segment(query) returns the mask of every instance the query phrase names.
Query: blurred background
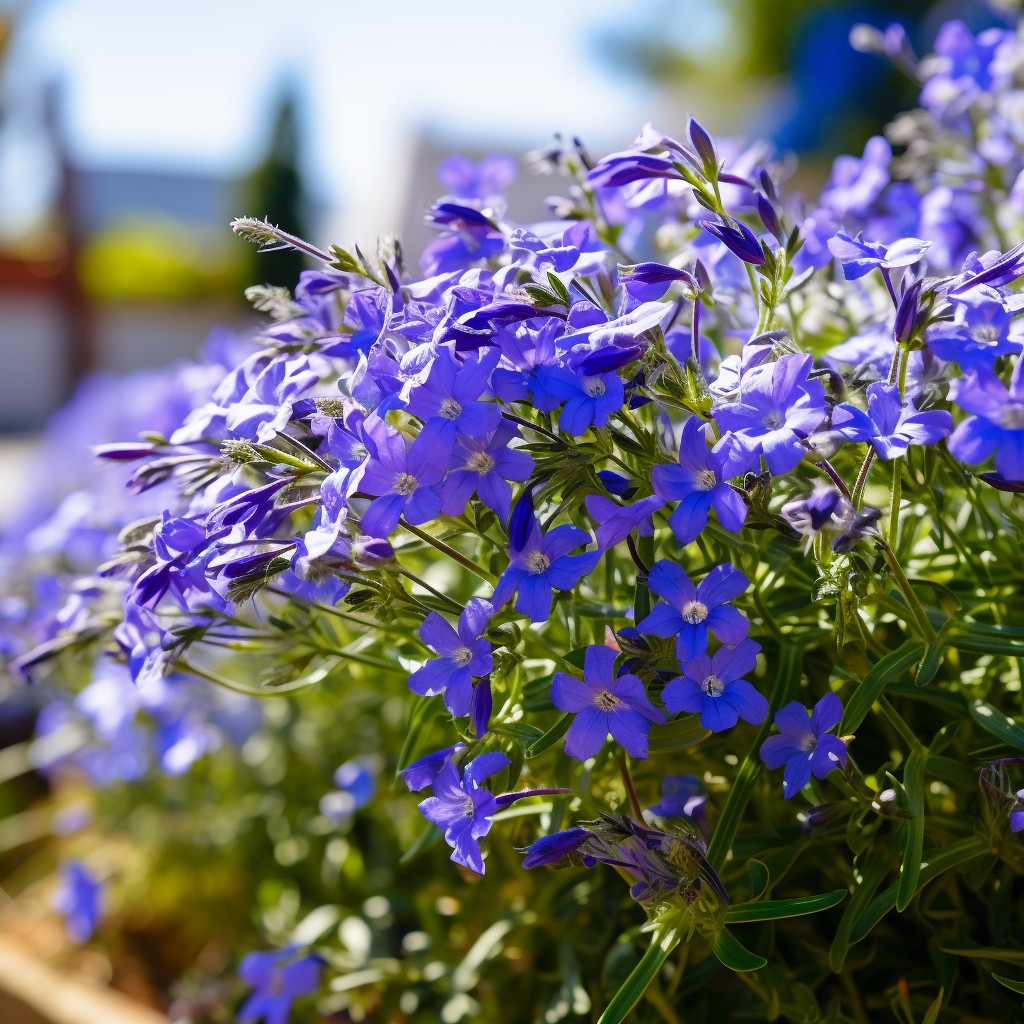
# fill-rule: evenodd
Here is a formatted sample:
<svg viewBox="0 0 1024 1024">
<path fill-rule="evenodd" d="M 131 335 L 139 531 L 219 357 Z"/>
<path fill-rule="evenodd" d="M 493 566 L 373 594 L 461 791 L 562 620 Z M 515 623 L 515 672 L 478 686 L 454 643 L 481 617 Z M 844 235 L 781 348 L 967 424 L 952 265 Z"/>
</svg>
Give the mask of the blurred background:
<svg viewBox="0 0 1024 1024">
<path fill-rule="evenodd" d="M 561 133 L 579 136 L 595 154 L 625 147 L 647 120 L 678 135 L 692 111 L 715 133 L 765 137 L 800 156 L 806 186 L 824 180 L 833 156 L 859 147 L 891 114 L 914 103 L 914 90 L 879 59 L 854 52 L 846 41 L 853 23 L 905 23 L 919 52 L 926 51 L 941 20 L 959 15 L 977 29 L 994 17 L 976 0 L 832 0 L 632 0 L 520 0 L 514 6 L 441 1 L 376 5 L 339 0 L 0 0 L 0 437 L 36 430 L 86 373 L 155 367 L 193 354 L 214 324 L 245 324 L 244 285 L 257 282 L 292 284 L 300 267 L 289 252 L 261 256 L 227 229 L 233 215 L 261 215 L 320 244 L 359 242 L 372 248 L 379 234 L 398 232 L 413 260 L 425 240 L 422 214 L 440 190 L 434 170 L 445 155 L 505 152 L 521 160 L 509 211 L 518 219 L 540 219 L 558 182 L 530 173 L 521 157 Z"/>
</svg>

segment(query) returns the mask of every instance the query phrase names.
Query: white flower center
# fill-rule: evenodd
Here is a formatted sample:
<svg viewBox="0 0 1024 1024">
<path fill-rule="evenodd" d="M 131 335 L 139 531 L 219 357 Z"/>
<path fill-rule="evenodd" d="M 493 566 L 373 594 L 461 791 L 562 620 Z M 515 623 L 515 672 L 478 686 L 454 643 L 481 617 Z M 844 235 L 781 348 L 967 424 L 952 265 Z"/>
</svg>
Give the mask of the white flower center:
<svg viewBox="0 0 1024 1024">
<path fill-rule="evenodd" d="M 1000 339 L 1000 332 L 992 325 L 980 325 L 972 330 L 971 335 L 975 342 L 982 346 L 989 347 L 996 345 Z"/>
<path fill-rule="evenodd" d="M 685 603 L 681 611 L 681 615 L 685 622 L 692 624 L 697 624 L 704 621 L 707 618 L 709 610 L 705 604 L 697 600 L 693 600 Z"/>
<path fill-rule="evenodd" d="M 999 425 L 1006 429 L 1013 430 L 1024 429 L 1024 404 L 1018 402 L 1007 405 L 1000 413 L 998 417 Z"/>
<path fill-rule="evenodd" d="M 531 573 L 540 575 L 545 572 L 551 565 L 551 560 L 546 554 L 538 550 L 530 552 L 525 561 L 526 566 Z"/>
<path fill-rule="evenodd" d="M 777 410 L 773 410 L 766 414 L 763 420 L 763 425 L 770 430 L 774 430 L 778 429 L 782 426 L 784 421 L 781 412 Z"/>
<path fill-rule="evenodd" d="M 496 464 L 495 459 L 488 453 L 484 451 L 476 451 L 471 454 L 466 461 L 466 468 L 479 474 L 484 474 L 493 469 Z"/>
<path fill-rule="evenodd" d="M 602 379 L 595 377 L 585 377 L 582 382 L 582 386 L 587 395 L 594 398 L 602 396 L 606 394 L 606 385 Z"/>
<path fill-rule="evenodd" d="M 454 420 L 458 418 L 462 411 L 462 407 L 458 402 L 451 398 L 446 398 L 441 401 L 440 405 L 439 412 L 442 417 L 450 420 Z"/>
<path fill-rule="evenodd" d="M 393 486 L 394 492 L 400 496 L 407 497 L 413 494 L 418 487 L 418 483 L 415 477 L 407 473 L 400 473 L 396 475 Z"/>
<path fill-rule="evenodd" d="M 721 695 L 724 690 L 724 685 L 719 677 L 713 674 L 709 674 L 702 682 L 702 688 L 707 696 L 715 698 Z"/>
<path fill-rule="evenodd" d="M 698 473 L 695 480 L 695 486 L 696 490 L 705 492 L 713 490 L 717 484 L 717 477 L 714 471 L 710 469 L 705 469 Z"/>
<path fill-rule="evenodd" d="M 458 667 L 465 667 L 472 661 L 473 653 L 470 647 L 466 646 L 461 646 L 454 651 L 451 655 L 451 661 Z"/>
<path fill-rule="evenodd" d="M 595 706 L 603 711 L 611 711 L 623 703 L 608 690 L 602 690 L 596 694 L 593 701 Z"/>
</svg>

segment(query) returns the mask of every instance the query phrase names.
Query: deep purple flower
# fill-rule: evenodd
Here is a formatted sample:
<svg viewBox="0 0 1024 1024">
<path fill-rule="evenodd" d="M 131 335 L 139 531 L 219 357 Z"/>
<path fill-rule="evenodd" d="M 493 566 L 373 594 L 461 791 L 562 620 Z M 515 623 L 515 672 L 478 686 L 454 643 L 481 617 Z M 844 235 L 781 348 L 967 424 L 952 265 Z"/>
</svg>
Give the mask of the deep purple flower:
<svg viewBox="0 0 1024 1024">
<path fill-rule="evenodd" d="M 474 598 L 470 600 L 462 613 L 456 630 L 438 613 L 430 612 L 419 631 L 419 637 L 440 656 L 428 662 L 409 677 L 408 684 L 413 692 L 423 696 L 432 696 L 444 692 L 446 706 L 454 716 L 463 716 L 469 713 L 473 692 L 473 679 L 490 674 L 493 663 L 490 643 L 482 637 L 494 610 L 489 602 Z"/>
<path fill-rule="evenodd" d="M 792 500 L 781 507 L 780 514 L 785 521 L 799 533 L 805 536 L 812 536 L 823 530 L 842 533 L 852 521 L 855 513 L 852 503 L 834 487 L 827 485 L 816 486 L 808 497 Z"/>
<path fill-rule="evenodd" d="M 693 295 L 699 294 L 700 289 L 692 274 L 685 270 L 654 262 L 647 262 L 634 265 L 619 267 L 619 279 L 626 293 L 633 299 L 639 302 L 649 302 L 659 300 L 675 281 L 685 281 Z"/>
<path fill-rule="evenodd" d="M 886 271 L 910 266 L 918 262 L 931 245 L 931 242 L 915 238 L 903 238 L 887 246 L 879 242 L 867 242 L 853 238 L 840 231 L 828 241 L 830 252 L 841 262 L 846 280 L 853 280 L 863 277 L 875 269 Z"/>
<path fill-rule="evenodd" d="M 534 623 L 546 620 L 550 612 L 553 588 L 564 591 L 572 590 L 584 576 L 593 570 L 600 556 L 598 551 L 569 555 L 570 551 L 589 542 L 591 537 L 583 530 L 569 524 L 558 526 L 543 535 L 535 523 L 522 549 L 511 551 L 511 562 L 498 581 L 493 598 L 494 609 L 499 609 L 517 592 L 515 610 L 528 615 Z"/>
<path fill-rule="evenodd" d="M 591 186 L 601 188 L 615 188 L 635 182 L 659 178 L 682 180 L 682 176 L 672 160 L 668 157 L 639 152 L 626 151 L 607 156 L 598 162 L 588 175 L 588 182 Z"/>
<path fill-rule="evenodd" d="M 522 482 L 528 479 L 533 470 L 534 462 L 529 453 L 508 447 L 509 441 L 518 436 L 515 425 L 503 419 L 488 437 L 461 437 L 456 441 L 451 459 L 450 470 L 439 489 L 444 514 L 457 516 L 462 513 L 474 493 L 504 521 L 510 514 L 512 490 L 508 481 Z"/>
<path fill-rule="evenodd" d="M 825 418 L 824 387 L 820 380 L 807 378 L 813 362 L 811 355 L 786 354 L 775 362 L 753 367 L 742 376 L 738 401 L 717 405 L 713 414 L 720 427 L 736 434 L 753 459 L 760 453 L 773 474 L 787 473 L 797 465 L 806 451 L 802 440 Z"/>
<path fill-rule="evenodd" d="M 593 426 L 606 427 L 610 415 L 622 408 L 625 398 L 623 381 L 614 372 L 582 376 L 568 369 L 555 368 L 542 375 L 538 375 L 533 391 L 540 399 L 550 398 L 563 405 L 559 417 L 559 429 L 575 436 L 582 436 Z"/>
<path fill-rule="evenodd" d="M 719 240 L 735 255 L 745 263 L 759 267 L 765 263 L 765 256 L 757 236 L 742 222 L 736 221 L 734 223 L 699 220 L 697 225 Z"/>
<path fill-rule="evenodd" d="M 707 425 L 694 415 L 683 424 L 679 446 L 679 465 L 656 465 L 650 474 L 655 494 L 664 500 L 680 503 L 669 519 L 669 524 L 680 543 L 687 544 L 694 540 L 706 525 L 710 508 L 714 508 L 723 527 L 731 532 L 739 532 L 745 519 L 747 510 L 743 499 L 726 481 L 732 472 L 731 446 L 718 444 L 715 451 L 709 450 L 707 443 Z"/>
<path fill-rule="evenodd" d="M 585 760 L 596 755 L 602 748 L 609 733 L 631 756 L 645 758 L 648 752 L 648 735 L 652 723 L 664 723 L 665 715 L 648 700 L 640 678 L 631 674 L 615 677 L 616 650 L 608 647 L 593 645 L 586 649 L 582 681 L 565 673 L 556 673 L 552 685 L 551 697 L 555 707 L 576 715 L 565 736 L 565 752 L 574 758 Z"/>
<path fill-rule="evenodd" d="M 1010 818 L 1010 825 L 1011 831 L 1016 833 L 1024 830 L 1024 789 L 1016 791 L 1017 804 L 1014 810 L 1011 811 Z"/>
<path fill-rule="evenodd" d="M 446 759 L 432 783 L 434 795 L 420 802 L 419 808 L 424 817 L 444 830 L 445 840 L 452 848 L 451 860 L 480 874 L 484 874 L 484 862 L 479 840 L 490 831 L 493 816 L 499 808 L 494 795 L 480 784 L 509 765 L 509 758 L 497 751 L 480 755 L 466 766 L 461 774 L 450 758 Z"/>
<path fill-rule="evenodd" d="M 753 640 L 745 639 L 735 647 L 721 647 L 712 657 L 705 653 L 699 654 L 684 667 L 683 675 L 669 682 L 665 687 L 663 698 L 666 707 L 672 714 L 682 711 L 700 713 L 700 723 L 705 728 L 717 733 L 732 728 L 740 717 L 752 725 L 759 725 L 768 713 L 768 702 L 753 686 L 742 677 L 753 670 L 760 647 Z"/>
<path fill-rule="evenodd" d="M 847 757 L 846 744 L 828 732 L 841 722 L 843 712 L 842 703 L 834 693 L 828 692 L 815 706 L 812 713 L 798 701 L 793 701 L 776 712 L 774 722 L 780 733 L 765 740 L 759 754 L 769 769 L 776 769 L 785 764 L 783 790 L 785 799 L 790 799 L 808 783 L 812 774 L 818 779 L 824 779 L 835 767 L 844 767 Z"/>
<path fill-rule="evenodd" d="M 372 800 L 376 787 L 376 775 L 372 762 L 364 758 L 357 758 L 345 762 L 336 769 L 333 778 L 336 789 L 324 795 L 319 802 L 320 812 L 327 817 L 340 820 L 349 817 Z"/>
<path fill-rule="evenodd" d="M 664 506 L 664 501 L 658 496 L 649 496 L 629 505 L 623 506 L 597 493 L 586 496 L 585 505 L 588 513 L 597 524 L 595 535 L 599 551 L 605 552 L 619 543 L 638 528 L 642 536 L 651 536 L 654 531 L 650 516 Z"/>
<path fill-rule="evenodd" d="M 707 797 L 703 781 L 695 775 L 686 773 L 678 775 L 666 775 L 661 784 L 661 801 L 650 808 L 652 812 L 664 818 L 671 817 L 679 817 L 693 820 L 703 829 L 706 825 L 706 807 Z"/>
<path fill-rule="evenodd" d="M 903 402 L 897 385 L 877 382 L 867 388 L 868 409 L 867 414 L 875 429 L 869 440 L 879 457 L 889 460 L 905 455 L 910 444 L 933 444 L 947 435 L 952 428 L 952 417 L 944 410 L 917 411 L 912 401 Z M 862 440 L 862 418 L 859 411 L 846 406 L 838 406 L 834 411 L 832 421 L 833 429 L 856 440 Z"/>
<path fill-rule="evenodd" d="M 465 745 L 461 742 L 447 748 L 428 754 L 400 770 L 406 785 L 410 791 L 419 791 L 431 785 L 448 760 L 458 754 L 465 749 Z"/>
<path fill-rule="evenodd" d="M 955 302 L 954 320 L 933 325 L 928 331 L 926 341 L 931 352 L 940 359 L 956 363 L 963 369 L 991 369 L 995 359 L 1002 355 L 1022 353 L 1022 325 L 998 298 L 976 293 Z"/>
<path fill-rule="evenodd" d="M 668 603 L 657 604 L 648 616 L 636 626 L 639 631 L 661 637 L 676 637 L 676 656 L 681 666 L 707 650 L 709 630 L 724 644 L 736 646 L 748 635 L 749 622 L 730 602 L 749 588 L 749 579 L 729 563 L 717 566 L 695 587 L 680 566 L 668 560 L 659 560 L 651 570 L 648 581 L 649 588 Z"/>
<path fill-rule="evenodd" d="M 527 869 L 556 863 L 576 850 L 589 838 L 590 833 L 583 828 L 575 827 L 539 838 L 526 849 L 526 855 L 523 861 L 523 867 Z"/>
<path fill-rule="evenodd" d="M 89 940 L 102 917 L 102 906 L 103 886 L 80 861 L 68 861 L 62 866 L 60 885 L 54 897 L 54 908 L 64 916 L 67 935 L 72 942 L 80 944 Z"/>
<path fill-rule="evenodd" d="M 364 434 L 371 458 L 362 470 L 360 489 L 375 496 L 362 517 L 360 525 L 365 534 L 382 539 L 391 535 L 403 514 L 413 526 L 428 522 L 440 514 L 441 500 L 436 487 L 444 475 L 444 467 L 435 463 L 436 450 L 429 444 L 421 444 L 422 434 L 408 450 L 403 435 L 380 420 L 367 425 Z"/>
<path fill-rule="evenodd" d="M 256 952 L 246 955 L 239 968 L 239 977 L 252 987 L 253 991 L 238 1013 L 239 1024 L 247 1024 L 261 1020 L 266 1024 L 287 1024 L 293 1000 L 318 990 L 323 962 L 318 956 L 308 954 L 296 958 L 297 947 L 289 946 L 276 951 Z"/>
<path fill-rule="evenodd" d="M 949 398 L 972 415 L 958 425 L 947 443 L 953 456 L 968 465 L 984 462 L 994 451 L 996 468 L 1002 479 L 1008 481 L 1024 481 L 1024 358 L 1015 366 L 1008 389 L 994 374 L 986 370 L 969 372 L 966 377 L 952 381 Z"/>
</svg>

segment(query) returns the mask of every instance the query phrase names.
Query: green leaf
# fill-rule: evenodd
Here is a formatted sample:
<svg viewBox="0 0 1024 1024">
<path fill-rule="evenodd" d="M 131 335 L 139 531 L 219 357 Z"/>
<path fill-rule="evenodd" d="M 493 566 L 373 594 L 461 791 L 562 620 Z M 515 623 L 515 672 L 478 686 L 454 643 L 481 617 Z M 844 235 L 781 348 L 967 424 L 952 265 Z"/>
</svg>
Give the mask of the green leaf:
<svg viewBox="0 0 1024 1024">
<path fill-rule="evenodd" d="M 944 995 L 944 988 L 940 988 L 939 994 L 929 1007 L 923 1019 L 922 1024 L 937 1024 L 943 1003 Z"/>
<path fill-rule="evenodd" d="M 722 964 L 736 972 L 746 972 L 758 970 L 768 964 L 766 959 L 746 949 L 726 928 L 722 928 L 718 933 L 715 940 L 713 949 L 715 955 Z"/>
<path fill-rule="evenodd" d="M 988 845 L 979 837 L 973 835 L 952 843 L 941 849 L 930 850 L 921 867 L 918 883 L 918 890 L 942 874 L 988 852 Z M 851 944 L 862 940 L 887 913 L 896 906 L 897 884 L 892 884 L 875 897 L 854 922 L 851 934 Z"/>
<path fill-rule="evenodd" d="M 705 740 L 712 733 L 700 725 L 699 718 L 694 715 L 688 715 L 662 726 L 652 728 L 649 738 L 649 752 L 654 753 L 664 753 L 693 747 Z"/>
<path fill-rule="evenodd" d="M 903 912 L 911 901 L 917 888 L 922 862 L 924 834 L 924 772 L 927 754 L 920 748 L 914 748 L 908 757 L 904 771 L 903 785 L 913 817 L 906 822 L 904 829 L 905 842 L 897 891 L 896 907 L 898 912 Z"/>
<path fill-rule="evenodd" d="M 761 860 L 751 859 L 747 863 L 751 893 L 750 900 L 758 900 L 767 889 L 770 881 L 770 873 L 768 867 Z"/>
<path fill-rule="evenodd" d="M 535 757 L 546 750 L 563 737 L 568 730 L 572 720 L 572 715 L 564 712 L 552 727 L 547 730 L 543 735 L 525 750 L 525 757 L 530 758 Z"/>
<path fill-rule="evenodd" d="M 399 777 L 403 769 L 417 759 L 413 756 L 425 731 L 429 728 L 440 709 L 441 704 L 439 696 L 417 700 L 414 700 L 412 713 L 406 731 L 404 743 L 398 759 L 395 777 Z"/>
<path fill-rule="evenodd" d="M 919 661 L 925 650 L 925 646 L 920 640 L 910 639 L 900 647 L 881 658 L 866 674 L 847 704 L 846 709 L 839 731 L 839 735 L 847 735 L 855 732 L 870 710 L 872 706 L 890 683 L 894 681 L 912 665 Z"/>
<path fill-rule="evenodd" d="M 949 644 L 949 633 L 957 624 L 957 620 L 951 618 L 947 620 L 937 632 L 928 645 L 917 671 L 914 681 L 916 686 L 922 686 L 932 681 L 942 661 L 945 649 Z"/>
<path fill-rule="evenodd" d="M 1024 949 L 996 948 L 951 948 L 941 947 L 943 952 L 953 955 L 971 958 L 994 960 L 1010 963 L 1024 964 Z"/>
<path fill-rule="evenodd" d="M 569 306 L 571 301 L 570 294 L 564 283 L 550 270 L 547 274 L 547 281 L 551 290 L 559 299 L 563 305 Z"/>
<path fill-rule="evenodd" d="M 883 844 L 881 849 L 872 850 L 858 858 L 856 871 L 857 885 L 845 907 L 834 936 L 829 956 L 831 969 L 836 973 L 842 970 L 851 943 L 851 937 L 855 923 L 870 903 L 882 881 L 890 870 L 891 840 Z"/>
<path fill-rule="evenodd" d="M 839 904 L 848 894 L 847 889 L 837 889 L 821 895 L 795 898 L 754 902 L 730 906 L 726 912 L 725 919 L 728 924 L 757 922 L 805 915 L 826 910 Z"/>
<path fill-rule="evenodd" d="M 762 765 L 758 752 L 770 729 L 771 713 L 786 703 L 799 682 L 803 653 L 800 647 L 788 644 L 783 646 L 779 656 L 778 670 L 770 701 L 770 710 L 741 765 L 708 845 L 706 858 L 716 871 L 721 871 L 731 847 Z"/>
<path fill-rule="evenodd" d="M 1024 729 L 1013 719 L 992 705 L 979 699 L 968 702 L 968 711 L 972 719 L 981 727 L 1007 744 L 1016 748 L 1024 750 Z"/>
<path fill-rule="evenodd" d="M 990 977 L 1001 985 L 1018 994 L 1024 994 L 1024 981 L 1019 981 L 1001 976 L 993 973 Z"/>
<path fill-rule="evenodd" d="M 624 1021 L 657 975 L 665 961 L 680 941 L 679 931 L 673 927 L 653 932 L 651 943 L 647 951 L 607 1006 L 599 1019 L 598 1024 L 619 1024 Z"/>
</svg>

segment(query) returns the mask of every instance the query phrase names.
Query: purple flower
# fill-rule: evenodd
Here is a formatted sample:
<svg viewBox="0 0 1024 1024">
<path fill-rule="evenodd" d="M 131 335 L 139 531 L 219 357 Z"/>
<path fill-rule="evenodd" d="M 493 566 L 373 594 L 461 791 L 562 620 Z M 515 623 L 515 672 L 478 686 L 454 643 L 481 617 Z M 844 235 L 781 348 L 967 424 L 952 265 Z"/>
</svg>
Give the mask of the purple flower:
<svg viewBox="0 0 1024 1024">
<path fill-rule="evenodd" d="M 474 493 L 504 521 L 510 514 L 512 490 L 508 481 L 522 482 L 528 479 L 533 470 L 534 462 L 529 453 L 508 447 L 508 443 L 517 435 L 516 427 L 503 419 L 488 437 L 461 437 L 456 441 L 452 455 L 450 471 L 439 488 L 442 499 L 442 511 L 447 515 L 458 516 L 463 510 Z"/>
<path fill-rule="evenodd" d="M 288 946 L 280 950 L 250 953 L 243 960 L 239 968 L 239 977 L 252 987 L 253 991 L 240 1010 L 237 1018 L 240 1024 L 247 1024 L 261 1020 L 266 1024 L 287 1024 L 292 1002 L 298 997 L 315 992 L 319 987 L 323 961 L 315 955 L 306 955 L 296 958 L 296 947 Z"/>
<path fill-rule="evenodd" d="M 515 610 L 530 616 L 532 622 L 545 621 L 549 616 L 553 589 L 565 591 L 572 590 L 584 576 L 593 570 L 600 556 L 598 551 L 569 555 L 570 551 L 589 542 L 591 537 L 583 530 L 569 524 L 558 526 L 543 535 L 535 522 L 523 547 L 512 551 L 510 564 L 498 581 L 493 597 L 494 609 L 499 609 L 517 592 Z"/>
<path fill-rule="evenodd" d="M 840 533 L 844 532 L 853 520 L 855 511 L 850 500 L 833 487 L 825 484 L 815 488 L 807 498 L 796 499 L 785 504 L 780 510 L 780 514 L 785 521 L 799 533 L 806 536 L 812 536 L 823 530 Z"/>
<path fill-rule="evenodd" d="M 551 694 L 553 704 L 560 710 L 576 714 L 565 737 L 565 752 L 574 758 L 585 760 L 596 755 L 602 748 L 609 733 L 631 756 L 645 758 L 648 752 L 648 735 L 652 723 L 662 723 L 665 719 L 663 712 L 651 704 L 638 677 L 630 674 L 615 677 L 616 651 L 610 647 L 591 645 L 586 650 L 582 681 L 565 673 L 555 673 Z"/>
<path fill-rule="evenodd" d="M 680 543 L 687 544 L 694 540 L 706 525 L 710 508 L 714 508 L 723 527 L 731 532 L 739 532 L 746 517 L 746 505 L 740 496 L 726 481 L 731 474 L 731 446 L 719 444 L 713 452 L 707 446 L 707 425 L 694 415 L 683 424 L 679 448 L 679 465 L 660 465 L 652 468 L 651 479 L 655 493 L 665 501 L 679 501 L 679 505 L 669 518 L 669 524 Z"/>
<path fill-rule="evenodd" d="M 682 569 L 670 560 L 660 560 L 651 570 L 648 581 L 650 589 L 665 600 L 667 604 L 658 604 L 644 620 L 636 626 L 639 631 L 661 637 L 676 637 L 676 656 L 681 666 L 707 650 L 709 630 L 723 643 L 734 647 L 747 636 L 749 625 L 745 617 L 736 609 L 727 603 L 743 593 L 750 585 L 746 576 L 729 563 L 717 566 L 695 587 Z"/>
<path fill-rule="evenodd" d="M 828 732 L 842 720 L 843 709 L 840 699 L 829 691 L 815 706 L 812 713 L 798 701 L 793 701 L 775 713 L 774 722 L 780 733 L 765 740 L 759 754 L 769 769 L 776 769 L 785 764 L 783 790 L 785 799 L 790 799 L 808 783 L 812 774 L 818 779 L 824 779 L 835 767 L 844 767 L 847 757 L 846 744 Z"/>
<path fill-rule="evenodd" d="M 968 465 L 984 462 L 994 451 L 996 468 L 1002 481 L 1024 481 L 1024 359 L 1015 366 L 1008 389 L 992 372 L 983 370 L 968 373 L 966 377 L 952 381 L 949 398 L 972 415 L 959 424 L 947 443 L 953 456 Z"/>
<path fill-rule="evenodd" d="M 376 779 L 373 764 L 366 759 L 357 758 L 341 764 L 334 774 L 333 779 L 336 789 L 324 795 L 319 802 L 320 812 L 327 817 L 340 820 L 350 817 L 354 812 L 370 803 L 374 795 L 376 787 Z"/>
<path fill-rule="evenodd" d="M 733 223 L 699 220 L 697 225 L 719 240 L 735 255 L 745 263 L 759 267 L 765 263 L 765 256 L 757 236 L 744 224 L 738 221 Z"/>
<path fill-rule="evenodd" d="M 593 494 L 586 497 L 585 504 L 588 513 L 598 525 L 595 534 L 599 551 L 604 552 L 618 544 L 639 527 L 640 535 L 651 536 L 654 531 L 650 516 L 664 505 L 663 499 L 656 496 L 649 496 L 629 505 L 622 506 L 601 495 Z"/>
<path fill-rule="evenodd" d="M 582 828 L 576 827 L 539 838 L 525 850 L 527 854 L 523 861 L 523 867 L 528 869 L 558 862 L 581 846 L 589 837 L 590 833 Z"/>
<path fill-rule="evenodd" d="M 877 382 L 867 387 L 868 415 L 875 430 L 869 441 L 880 457 L 889 460 L 905 455 L 910 444 L 932 444 L 946 436 L 952 428 L 952 418 L 948 412 L 941 410 L 918 412 L 912 402 L 903 403 L 897 385 Z M 846 406 L 838 406 L 833 413 L 832 424 L 834 430 L 851 435 L 850 439 L 862 440 L 862 416 L 859 411 Z"/>
<path fill-rule="evenodd" d="M 80 861 L 69 861 L 62 866 L 60 885 L 54 897 L 54 908 L 65 917 L 65 926 L 68 937 L 72 942 L 80 944 L 86 942 L 93 934 L 102 916 L 103 886 Z"/>
<path fill-rule="evenodd" d="M 1010 815 L 1010 825 L 1011 831 L 1016 833 L 1024 830 L 1024 789 L 1016 791 L 1017 805 Z"/>
<path fill-rule="evenodd" d="M 467 765 L 461 774 L 450 758 L 446 758 L 432 783 L 434 795 L 420 802 L 419 808 L 424 817 L 444 830 L 445 841 L 453 848 L 451 860 L 480 874 L 484 874 L 484 862 L 479 840 L 490 831 L 493 816 L 499 808 L 495 796 L 481 785 L 482 781 L 509 766 L 509 758 L 497 751 L 480 755 Z"/>
<path fill-rule="evenodd" d="M 964 369 L 990 369 L 998 356 L 1021 353 L 1021 324 L 1013 320 L 1013 315 L 1001 301 L 984 294 L 970 293 L 964 299 L 955 300 L 955 320 L 937 324 L 930 328 L 927 335 L 927 345 L 933 354 L 943 360 L 956 363 Z"/>
<path fill-rule="evenodd" d="M 662 799 L 659 803 L 651 806 L 650 810 L 661 817 L 679 817 L 693 820 L 703 828 L 706 826 L 706 803 L 707 799 L 703 781 L 693 774 L 667 775 L 662 781 L 661 790 Z"/>
<path fill-rule="evenodd" d="M 803 439 L 825 418 L 824 386 L 819 380 L 807 378 L 813 361 L 811 355 L 787 354 L 773 363 L 757 366 L 746 372 L 742 378 L 738 400 L 717 407 L 712 414 L 722 428 L 735 434 L 752 459 L 761 454 L 773 474 L 783 474 L 793 469 L 802 458 L 805 450 Z"/>
<path fill-rule="evenodd" d="M 665 687 L 663 698 L 666 707 L 672 714 L 682 711 L 700 713 L 700 723 L 705 728 L 717 733 L 732 728 L 740 717 L 752 725 L 760 724 L 768 713 L 768 702 L 751 684 L 742 678 L 755 667 L 759 645 L 750 639 L 745 639 L 735 647 L 721 647 L 712 657 L 705 653 L 699 654 L 685 666 L 683 676 L 670 681 Z"/>
<path fill-rule="evenodd" d="M 516 177 L 517 169 L 515 159 L 502 155 L 488 155 L 477 163 L 462 155 L 451 155 L 441 162 L 437 170 L 439 180 L 452 196 L 462 199 L 473 199 L 485 201 L 504 192 Z"/>
<path fill-rule="evenodd" d="M 890 180 L 889 168 L 892 158 L 892 151 L 887 141 L 878 135 L 867 140 L 862 158 L 846 155 L 838 156 L 833 164 L 831 177 L 821 197 L 822 204 L 840 221 L 852 215 L 863 216 L 878 197 Z"/>
<path fill-rule="evenodd" d="M 452 746 L 429 754 L 400 770 L 406 785 L 410 791 L 419 791 L 431 785 L 448 760 L 458 754 L 465 749 L 465 744 L 460 742 Z"/>
<path fill-rule="evenodd" d="M 694 296 L 701 291 L 691 272 L 654 262 L 647 262 L 629 266 L 619 266 L 619 278 L 626 293 L 634 300 L 640 302 L 658 301 L 675 281 L 685 281 Z"/>
<path fill-rule="evenodd" d="M 360 525 L 364 533 L 380 539 L 388 537 L 404 514 L 409 523 L 417 525 L 430 521 L 440 513 L 441 499 L 435 486 L 444 476 L 444 467 L 435 463 L 436 450 L 429 444 L 422 443 L 422 433 L 407 450 L 404 437 L 380 419 L 366 425 L 364 434 L 371 457 L 362 471 L 360 489 L 375 496 L 362 517 Z"/>
<path fill-rule="evenodd" d="M 846 280 L 853 280 L 863 277 L 875 269 L 885 271 L 910 266 L 918 262 L 930 246 L 931 242 L 911 237 L 900 239 L 888 246 L 878 242 L 867 242 L 853 238 L 840 231 L 828 241 L 830 252 L 841 262 Z"/>
<path fill-rule="evenodd" d="M 590 375 L 581 375 L 567 369 L 555 368 L 537 377 L 533 391 L 542 402 L 552 399 L 563 405 L 559 418 L 559 429 L 575 436 L 582 436 L 593 426 L 606 427 L 610 415 L 622 408 L 625 398 L 624 384 L 615 372 Z"/>
<path fill-rule="evenodd" d="M 454 716 L 463 716 L 469 713 L 473 692 L 473 679 L 490 674 L 493 663 L 491 645 L 483 636 L 494 609 L 488 601 L 471 598 L 460 617 L 457 631 L 438 613 L 431 611 L 418 632 L 423 642 L 441 656 L 429 661 L 409 677 L 408 684 L 413 692 L 423 696 L 432 696 L 444 692 L 446 706 Z"/>
</svg>

